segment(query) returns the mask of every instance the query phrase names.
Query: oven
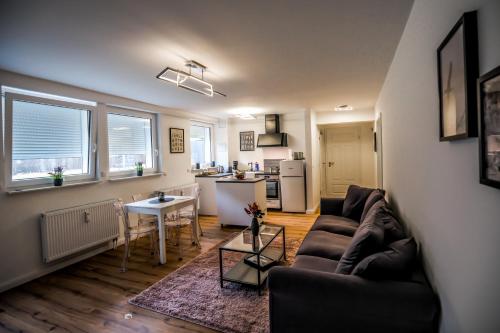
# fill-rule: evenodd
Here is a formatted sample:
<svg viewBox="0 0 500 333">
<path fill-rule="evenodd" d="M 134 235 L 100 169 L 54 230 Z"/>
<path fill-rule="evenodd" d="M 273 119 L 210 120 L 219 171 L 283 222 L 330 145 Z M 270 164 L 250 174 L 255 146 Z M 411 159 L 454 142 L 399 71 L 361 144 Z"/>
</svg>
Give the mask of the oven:
<svg viewBox="0 0 500 333">
<path fill-rule="evenodd" d="M 279 191 L 280 193 L 279 184 L 279 180 L 270 179 L 266 179 L 266 198 L 269 199 L 278 199 L 280 198 Z"/>
<path fill-rule="evenodd" d="M 263 176 L 266 181 L 266 198 L 267 208 L 274 209 L 281 209 L 281 193 L 279 175 L 274 175 L 264 174 Z"/>
</svg>

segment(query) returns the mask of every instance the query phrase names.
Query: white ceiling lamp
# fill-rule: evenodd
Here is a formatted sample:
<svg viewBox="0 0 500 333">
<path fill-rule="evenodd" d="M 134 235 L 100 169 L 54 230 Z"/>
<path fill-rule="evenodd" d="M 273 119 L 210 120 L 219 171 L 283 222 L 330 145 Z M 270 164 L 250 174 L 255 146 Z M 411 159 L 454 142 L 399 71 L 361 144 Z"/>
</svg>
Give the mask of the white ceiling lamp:
<svg viewBox="0 0 500 333">
<path fill-rule="evenodd" d="M 240 114 L 236 116 L 238 117 L 238 118 L 246 120 L 252 120 L 257 118 L 254 115 L 250 114 Z"/>
<path fill-rule="evenodd" d="M 186 62 L 185 66 L 189 67 L 189 72 L 186 72 L 168 67 L 159 74 L 158 73 L 157 78 L 166 81 L 176 84 L 178 87 L 182 88 L 198 93 L 211 97 L 216 94 L 226 97 L 226 95 L 220 92 L 214 90 L 212 84 L 204 80 L 204 72 L 207 68 L 207 67 L 195 61 L 191 60 Z M 197 70 L 201 72 L 201 77 L 197 77 L 192 74 L 192 69 Z"/>
<path fill-rule="evenodd" d="M 349 105 L 345 104 L 343 105 L 339 105 L 334 108 L 334 111 L 352 111 L 353 109 L 353 107 Z"/>
</svg>

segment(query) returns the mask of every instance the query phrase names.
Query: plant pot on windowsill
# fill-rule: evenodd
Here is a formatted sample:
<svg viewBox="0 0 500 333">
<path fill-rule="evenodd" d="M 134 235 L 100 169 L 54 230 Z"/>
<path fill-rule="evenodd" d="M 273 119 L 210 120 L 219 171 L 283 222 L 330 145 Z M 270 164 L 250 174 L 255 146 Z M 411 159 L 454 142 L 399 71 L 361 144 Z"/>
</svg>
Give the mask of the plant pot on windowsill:
<svg viewBox="0 0 500 333">
<path fill-rule="evenodd" d="M 135 163 L 136 175 L 139 176 L 143 176 L 144 163 L 142 162 L 137 162 Z"/>
<path fill-rule="evenodd" d="M 58 166 L 53 169 L 53 172 L 49 172 L 48 174 L 50 175 L 53 180 L 54 187 L 55 186 L 62 186 L 63 182 L 63 173 L 64 168 L 62 166 Z"/>
</svg>

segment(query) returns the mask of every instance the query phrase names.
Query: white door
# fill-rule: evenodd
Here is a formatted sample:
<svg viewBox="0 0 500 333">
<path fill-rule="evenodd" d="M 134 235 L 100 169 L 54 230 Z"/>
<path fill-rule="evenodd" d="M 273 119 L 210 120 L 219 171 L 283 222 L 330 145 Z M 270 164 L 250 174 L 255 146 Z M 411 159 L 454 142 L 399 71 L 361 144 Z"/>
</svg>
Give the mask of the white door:
<svg viewBox="0 0 500 333">
<path fill-rule="evenodd" d="M 326 180 L 324 197 L 345 197 L 348 186 L 352 184 L 360 184 L 361 172 L 361 138 L 359 125 L 346 127 L 325 128 L 325 143 L 324 158 L 325 182 Z"/>
</svg>

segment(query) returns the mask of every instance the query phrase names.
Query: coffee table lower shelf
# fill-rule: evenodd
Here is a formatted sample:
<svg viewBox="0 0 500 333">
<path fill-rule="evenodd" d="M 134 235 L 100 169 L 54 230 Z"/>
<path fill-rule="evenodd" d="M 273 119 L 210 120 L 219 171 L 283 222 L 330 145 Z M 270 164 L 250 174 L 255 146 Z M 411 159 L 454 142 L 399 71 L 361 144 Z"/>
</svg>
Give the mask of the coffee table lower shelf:
<svg viewBox="0 0 500 333">
<path fill-rule="evenodd" d="M 244 258 L 252 255 L 247 255 L 238 262 L 231 268 L 226 272 L 221 274 L 221 287 L 223 287 L 223 282 L 225 281 L 238 283 L 257 287 L 260 296 L 260 290 L 266 280 L 268 275 L 269 269 L 264 271 L 260 270 L 260 275 L 258 269 L 250 266 L 244 262 Z M 260 254 L 279 262 L 283 258 L 284 254 L 282 249 L 269 248 L 265 250 Z M 222 251 L 220 251 L 221 261 L 221 271 L 222 269 Z"/>
</svg>

